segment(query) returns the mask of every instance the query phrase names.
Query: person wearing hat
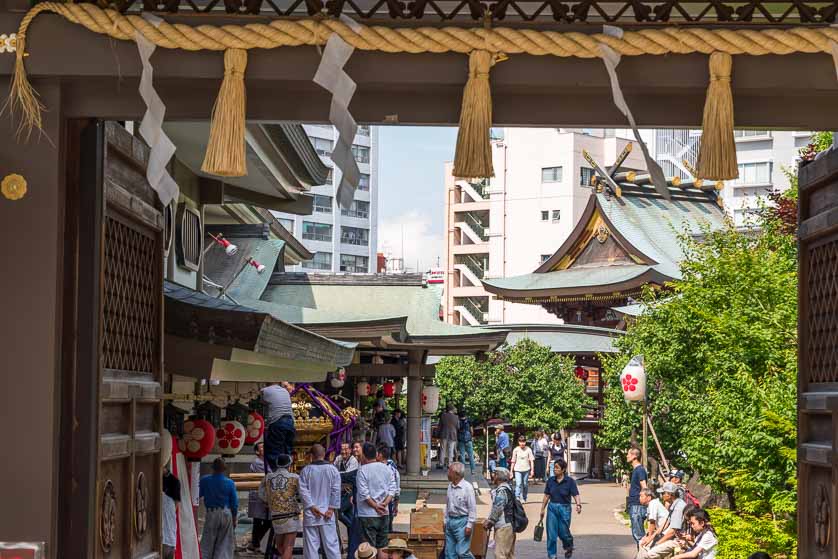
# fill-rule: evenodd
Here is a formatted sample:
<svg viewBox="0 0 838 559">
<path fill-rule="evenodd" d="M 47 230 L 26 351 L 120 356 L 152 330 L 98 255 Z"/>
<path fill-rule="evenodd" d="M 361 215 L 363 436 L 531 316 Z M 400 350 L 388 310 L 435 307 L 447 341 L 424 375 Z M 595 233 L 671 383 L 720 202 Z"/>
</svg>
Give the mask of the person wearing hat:
<svg viewBox="0 0 838 559">
<path fill-rule="evenodd" d="M 234 483 L 226 474 L 226 465 L 224 460 L 219 457 L 212 462 L 212 474 L 201 478 L 199 484 L 199 498 L 203 498 L 206 511 L 205 521 L 200 544 L 201 558 L 206 559 L 233 559 L 234 547 L 235 542 L 234 535 L 238 509 L 238 497 Z"/>
<path fill-rule="evenodd" d="M 310 451 L 312 462 L 303 468 L 299 476 L 299 492 L 303 507 L 304 558 L 309 559 L 317 559 L 322 546 L 326 559 L 340 559 L 340 548 L 336 520 L 341 503 L 341 477 L 336 467 L 325 460 L 326 452 L 322 445 L 314 444 Z"/>
<path fill-rule="evenodd" d="M 671 472 L 669 477 L 669 481 L 675 484 L 678 488 L 678 497 L 685 500 L 686 489 L 683 483 L 685 477 L 685 473 L 681 469 L 676 469 Z"/>
<path fill-rule="evenodd" d="M 509 484 L 510 472 L 506 467 L 497 467 L 494 472 L 492 482 L 494 488 L 491 492 L 492 507 L 489 515 L 483 525 L 486 530 L 494 528 L 495 554 L 495 559 L 514 559 L 514 551 L 516 535 L 511 522 L 507 515 L 507 510 L 515 498 L 512 489 Z"/>
<path fill-rule="evenodd" d="M 356 559 L 375 559 L 378 554 L 378 550 L 366 542 L 360 544 L 355 552 L 354 557 Z"/>
<path fill-rule="evenodd" d="M 268 504 L 275 536 L 275 544 L 281 559 L 291 559 L 296 535 L 301 528 L 300 515 L 301 509 L 299 495 L 299 475 L 287 471 L 291 463 L 291 457 L 286 454 L 280 454 L 276 460 L 276 468 L 268 474 L 259 489 L 259 497 Z"/>
<path fill-rule="evenodd" d="M 399 538 L 395 538 L 390 541 L 388 546 L 383 549 L 383 551 L 389 553 L 389 559 L 416 559 L 412 551 L 408 546 L 405 540 Z"/>
<path fill-rule="evenodd" d="M 675 555 L 678 545 L 676 539 L 679 534 L 685 527 L 685 520 L 684 511 L 687 504 L 677 496 L 678 486 L 671 482 L 667 482 L 657 491 L 662 494 L 662 499 L 668 510 L 668 514 L 652 541 L 638 549 L 636 559 L 667 559 Z"/>
</svg>

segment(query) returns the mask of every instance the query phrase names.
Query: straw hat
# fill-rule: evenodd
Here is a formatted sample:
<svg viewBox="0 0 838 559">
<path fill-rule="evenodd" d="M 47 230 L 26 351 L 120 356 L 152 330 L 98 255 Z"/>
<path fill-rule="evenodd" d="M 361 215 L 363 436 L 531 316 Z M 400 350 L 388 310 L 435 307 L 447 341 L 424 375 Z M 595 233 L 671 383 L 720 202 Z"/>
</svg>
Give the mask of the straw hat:
<svg viewBox="0 0 838 559">
<path fill-rule="evenodd" d="M 407 544 L 405 540 L 399 538 L 395 538 L 389 541 L 389 545 L 382 550 L 387 552 L 396 551 L 402 551 L 406 557 L 413 554 L 413 551 L 407 547 Z"/>
<path fill-rule="evenodd" d="M 373 547 L 368 543 L 364 542 L 360 544 L 355 553 L 355 559 L 373 559 L 377 554 L 377 549 Z"/>
</svg>

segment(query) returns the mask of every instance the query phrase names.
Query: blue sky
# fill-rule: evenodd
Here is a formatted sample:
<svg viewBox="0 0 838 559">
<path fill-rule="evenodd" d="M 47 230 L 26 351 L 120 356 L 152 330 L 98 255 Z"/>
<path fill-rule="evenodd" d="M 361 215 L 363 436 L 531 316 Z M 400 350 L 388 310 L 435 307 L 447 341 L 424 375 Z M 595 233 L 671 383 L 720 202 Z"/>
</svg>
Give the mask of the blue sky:
<svg viewBox="0 0 838 559">
<path fill-rule="evenodd" d="M 415 269 L 418 261 L 421 272 L 437 264 L 437 257 L 444 258 L 444 162 L 453 160 L 457 129 L 450 127 L 382 126 L 379 130 L 379 251 L 390 252 L 397 258 L 402 255 L 402 230 L 404 234 L 404 254 L 405 264 L 408 268 Z"/>
</svg>

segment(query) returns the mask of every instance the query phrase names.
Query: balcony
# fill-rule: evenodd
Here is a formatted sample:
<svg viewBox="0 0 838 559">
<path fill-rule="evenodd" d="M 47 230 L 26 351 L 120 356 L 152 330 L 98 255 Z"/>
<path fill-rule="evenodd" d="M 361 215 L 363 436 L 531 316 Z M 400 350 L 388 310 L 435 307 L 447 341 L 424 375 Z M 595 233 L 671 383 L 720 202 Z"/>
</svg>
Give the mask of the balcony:
<svg viewBox="0 0 838 559">
<path fill-rule="evenodd" d="M 348 236 L 341 236 L 341 243 L 350 245 L 363 246 L 369 246 L 369 238 L 360 238 Z"/>
<path fill-rule="evenodd" d="M 488 225 L 481 221 L 472 212 L 460 212 L 455 215 L 455 227 L 460 228 L 463 233 L 472 243 L 479 244 L 485 244 L 488 240 L 488 234 L 487 229 Z"/>
<path fill-rule="evenodd" d="M 312 233 L 304 232 L 302 236 L 303 239 L 308 240 L 320 241 L 327 242 L 331 242 L 332 238 L 330 234 L 324 234 Z"/>
<path fill-rule="evenodd" d="M 473 298 L 471 297 L 464 297 L 454 299 L 454 305 L 455 309 L 467 323 L 473 326 L 483 325 L 487 323 L 488 305 L 488 297 Z"/>
<path fill-rule="evenodd" d="M 482 280 L 485 275 L 488 262 L 485 258 L 480 258 L 467 254 L 462 255 L 456 255 L 455 260 L 455 267 L 473 286 L 478 287 L 482 286 Z"/>
<path fill-rule="evenodd" d="M 342 210 L 341 211 L 341 215 L 349 217 L 364 219 L 369 219 L 369 211 L 360 209 L 354 210 L 356 209 Z"/>
</svg>

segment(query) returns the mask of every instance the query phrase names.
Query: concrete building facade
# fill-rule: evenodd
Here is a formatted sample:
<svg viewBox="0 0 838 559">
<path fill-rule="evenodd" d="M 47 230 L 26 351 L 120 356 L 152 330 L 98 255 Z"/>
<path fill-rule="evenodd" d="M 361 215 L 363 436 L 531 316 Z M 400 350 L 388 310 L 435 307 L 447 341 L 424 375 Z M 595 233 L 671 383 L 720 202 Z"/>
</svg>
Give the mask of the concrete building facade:
<svg viewBox="0 0 838 559">
<path fill-rule="evenodd" d="M 539 306 L 495 300 L 482 286 L 482 280 L 530 273 L 554 253 L 570 233 L 584 210 L 591 193 L 590 180 L 593 170 L 583 156 L 584 149 L 602 166 L 612 165 L 627 144 L 636 144 L 619 131 L 544 128 L 538 129 L 509 128 L 492 143 L 495 178 L 477 183 L 453 178 L 450 163 L 446 167 L 446 285 L 444 301 L 445 320 L 454 324 L 474 325 L 487 324 L 555 324 L 561 321 Z M 645 166 L 639 149 L 633 149 L 622 168 L 640 170 Z"/>
<path fill-rule="evenodd" d="M 279 213 L 275 214 L 279 221 L 314 254 L 313 258 L 289 269 L 289 271 L 326 272 L 375 273 L 377 264 L 376 253 L 378 242 L 378 173 L 379 165 L 378 132 L 377 127 L 359 126 L 353 145 L 353 152 L 361 173 L 361 181 L 355 193 L 353 204 L 348 210 L 340 207 L 335 196 L 337 186 L 341 178 L 340 171 L 334 167 L 330 158 L 337 135 L 336 129 L 329 125 L 305 125 L 305 129 L 315 149 L 326 164 L 332 167 L 326 184 L 313 187 L 310 192 L 315 195 L 314 210 L 310 216 L 299 216 Z"/>
<path fill-rule="evenodd" d="M 789 189 L 790 183 L 784 169 L 793 170 L 797 165 L 799 149 L 807 145 L 811 138 L 811 132 L 771 131 L 761 130 L 734 130 L 740 179 L 725 182 L 722 194 L 726 211 L 738 228 L 747 226 L 751 215 L 769 193 Z M 653 150 L 666 175 L 680 175 L 683 179 L 690 176 L 685 160 L 694 169 L 701 140 L 701 130 L 671 129 L 655 130 Z"/>
</svg>

